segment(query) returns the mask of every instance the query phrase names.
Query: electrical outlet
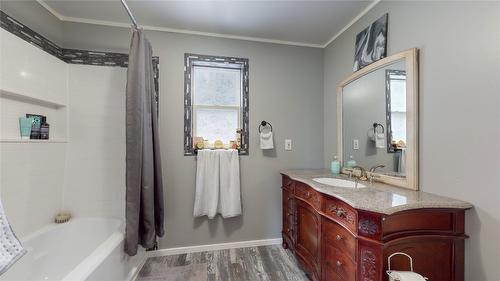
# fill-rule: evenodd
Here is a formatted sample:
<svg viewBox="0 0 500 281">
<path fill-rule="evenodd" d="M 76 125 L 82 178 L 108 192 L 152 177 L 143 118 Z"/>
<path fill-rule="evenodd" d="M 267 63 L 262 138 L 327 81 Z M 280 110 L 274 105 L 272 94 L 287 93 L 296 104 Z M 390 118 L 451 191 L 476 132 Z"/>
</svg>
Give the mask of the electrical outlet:
<svg viewBox="0 0 500 281">
<path fill-rule="evenodd" d="M 353 150 L 359 150 L 359 140 L 357 139 L 353 139 Z"/>
<path fill-rule="evenodd" d="M 287 151 L 291 151 L 292 149 L 292 140 L 290 139 L 286 139 L 285 142 L 285 150 Z"/>
</svg>

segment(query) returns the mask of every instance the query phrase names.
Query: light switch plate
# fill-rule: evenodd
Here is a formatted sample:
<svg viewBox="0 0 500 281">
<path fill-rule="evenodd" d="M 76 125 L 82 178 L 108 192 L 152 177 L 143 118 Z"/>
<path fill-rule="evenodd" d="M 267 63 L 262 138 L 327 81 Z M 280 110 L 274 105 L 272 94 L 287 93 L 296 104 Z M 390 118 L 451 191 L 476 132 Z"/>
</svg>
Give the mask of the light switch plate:
<svg viewBox="0 0 500 281">
<path fill-rule="evenodd" d="M 353 139 L 353 150 L 359 150 L 359 140 L 357 139 Z"/>
<path fill-rule="evenodd" d="M 285 150 L 287 151 L 291 151 L 292 149 L 292 140 L 290 139 L 285 139 Z"/>
</svg>

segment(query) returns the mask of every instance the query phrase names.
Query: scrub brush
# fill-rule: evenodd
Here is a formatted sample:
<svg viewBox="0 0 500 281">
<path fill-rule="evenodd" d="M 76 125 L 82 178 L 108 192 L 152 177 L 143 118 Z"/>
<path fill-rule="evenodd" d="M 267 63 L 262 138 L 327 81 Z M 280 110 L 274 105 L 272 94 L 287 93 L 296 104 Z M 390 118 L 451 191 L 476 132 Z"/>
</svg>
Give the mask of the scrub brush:
<svg viewBox="0 0 500 281">
<path fill-rule="evenodd" d="M 58 213 L 55 218 L 55 223 L 58 224 L 65 223 L 69 221 L 71 217 L 72 216 L 68 213 L 64 213 L 64 212 L 62 213 Z"/>
</svg>

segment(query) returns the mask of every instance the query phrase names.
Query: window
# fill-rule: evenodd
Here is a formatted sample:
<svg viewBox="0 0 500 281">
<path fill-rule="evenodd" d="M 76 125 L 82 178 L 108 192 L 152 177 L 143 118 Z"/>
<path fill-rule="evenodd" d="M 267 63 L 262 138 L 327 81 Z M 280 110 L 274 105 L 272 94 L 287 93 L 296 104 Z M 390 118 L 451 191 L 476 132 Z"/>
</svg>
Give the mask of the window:
<svg viewBox="0 0 500 281">
<path fill-rule="evenodd" d="M 388 112 L 387 113 L 388 139 L 389 143 L 393 142 L 397 143 L 401 141 L 406 143 L 406 76 L 406 72 L 401 70 L 386 70 L 387 85 L 387 97 L 388 101 L 387 108 Z M 389 152 L 393 152 L 391 149 Z"/>
<path fill-rule="evenodd" d="M 248 154 L 248 70 L 248 59 L 189 54 L 185 54 L 185 93 L 184 102 L 185 106 L 184 147 L 184 155 L 194 155 L 195 139 L 203 138 L 211 147 L 217 139 L 221 141 L 228 147 L 230 142 L 236 140 L 236 130 L 243 130 L 240 146 L 240 154 Z"/>
</svg>

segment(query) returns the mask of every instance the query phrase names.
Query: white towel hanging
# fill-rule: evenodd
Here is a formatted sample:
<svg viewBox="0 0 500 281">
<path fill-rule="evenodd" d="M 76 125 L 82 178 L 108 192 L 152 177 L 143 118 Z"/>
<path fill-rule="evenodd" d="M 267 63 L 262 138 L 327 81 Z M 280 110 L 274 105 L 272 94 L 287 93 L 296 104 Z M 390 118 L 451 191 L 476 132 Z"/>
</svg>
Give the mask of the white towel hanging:
<svg viewBox="0 0 500 281">
<path fill-rule="evenodd" d="M 239 168 L 239 159 L 238 150 L 234 149 L 224 150 L 213 150 L 206 149 L 198 151 L 197 163 L 195 201 L 193 215 L 197 217 L 206 215 L 210 219 L 214 218 L 218 212 L 223 218 L 227 218 L 241 215 L 240 175 Z"/>
<path fill-rule="evenodd" d="M 241 207 L 240 184 L 239 158 L 238 151 L 234 149 L 226 150 L 220 151 L 220 183 L 219 206 L 219 213 L 225 218 L 233 217 L 241 215 Z"/>
<path fill-rule="evenodd" d="M 198 151 L 196 177 L 196 185 L 194 209 L 193 213 L 194 217 L 204 216 L 205 215 L 210 218 L 214 218 L 217 212 L 219 193 L 219 153 L 215 150 L 204 149 Z"/>
<path fill-rule="evenodd" d="M 268 131 L 270 132 L 261 132 L 260 135 L 260 148 L 263 150 L 273 149 L 274 147 L 273 135 L 272 131 Z"/>
</svg>

